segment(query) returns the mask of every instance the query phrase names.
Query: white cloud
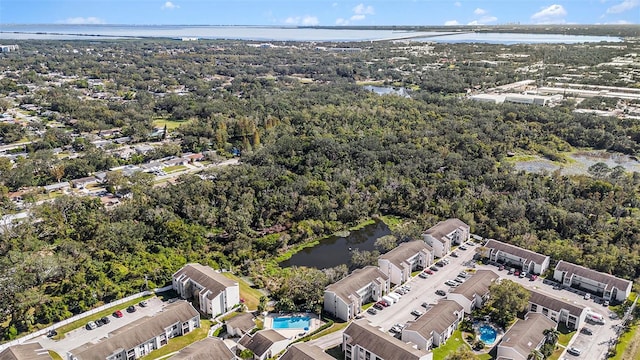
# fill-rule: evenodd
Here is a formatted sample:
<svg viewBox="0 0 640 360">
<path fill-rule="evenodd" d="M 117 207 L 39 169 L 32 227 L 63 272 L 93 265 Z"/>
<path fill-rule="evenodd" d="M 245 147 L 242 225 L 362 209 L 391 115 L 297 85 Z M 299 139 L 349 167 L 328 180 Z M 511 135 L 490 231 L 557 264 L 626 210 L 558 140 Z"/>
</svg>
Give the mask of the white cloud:
<svg viewBox="0 0 640 360">
<path fill-rule="evenodd" d="M 60 21 L 60 23 L 69 24 L 79 25 L 84 24 L 105 24 L 105 20 L 95 17 L 74 17 L 72 18 L 68 18 L 62 21 Z"/>
<path fill-rule="evenodd" d="M 625 12 L 639 6 L 640 4 L 640 0 L 624 0 L 623 2 L 612 6 L 605 11 L 609 14 L 615 14 Z"/>
<path fill-rule="evenodd" d="M 484 15 L 488 12 L 485 10 L 480 8 L 476 8 L 474 11 L 474 14 L 479 15 Z"/>
<path fill-rule="evenodd" d="M 349 21 L 344 19 L 345 18 L 337 18 L 335 24 L 340 26 L 344 26 L 349 24 Z"/>
<path fill-rule="evenodd" d="M 456 20 L 449 20 L 444 23 L 445 26 L 453 26 L 460 25 L 460 23 Z"/>
<path fill-rule="evenodd" d="M 362 2 L 355 7 L 353 8 L 353 12 L 357 15 L 371 15 L 375 14 L 374 8 L 371 6 L 365 6 Z"/>
<path fill-rule="evenodd" d="M 166 1 L 161 7 L 162 10 L 166 9 L 171 10 L 176 9 L 181 7 L 177 5 L 170 1 Z"/>
<path fill-rule="evenodd" d="M 547 7 L 532 15 L 531 19 L 538 23 L 564 23 L 564 17 L 568 14 L 563 5 L 554 4 Z"/>
<path fill-rule="evenodd" d="M 306 15 L 302 17 L 298 16 L 294 17 L 289 17 L 283 22 L 288 25 L 296 25 L 311 26 L 315 26 L 319 24 L 319 21 L 317 17 L 308 15 Z"/>
<path fill-rule="evenodd" d="M 485 16 L 481 18 L 468 23 L 467 25 L 486 25 L 497 21 L 498 20 L 497 17 L 493 16 Z"/>
<path fill-rule="evenodd" d="M 459 7 L 463 6 L 462 5 L 462 3 L 458 1 L 457 0 L 454 4 L 454 6 Z"/>
<path fill-rule="evenodd" d="M 366 17 L 366 15 L 361 14 L 357 14 L 350 17 L 351 22 L 352 21 L 360 21 L 365 19 Z"/>
</svg>

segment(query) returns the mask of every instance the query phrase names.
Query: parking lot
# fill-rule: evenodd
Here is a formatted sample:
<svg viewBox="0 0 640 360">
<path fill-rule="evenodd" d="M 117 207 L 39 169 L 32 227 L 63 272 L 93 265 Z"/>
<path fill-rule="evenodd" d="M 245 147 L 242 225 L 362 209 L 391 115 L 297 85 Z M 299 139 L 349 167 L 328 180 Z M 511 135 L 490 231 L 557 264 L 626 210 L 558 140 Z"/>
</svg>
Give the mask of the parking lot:
<svg viewBox="0 0 640 360">
<path fill-rule="evenodd" d="M 588 300 L 584 299 L 584 293 L 574 289 L 562 289 L 558 287 L 553 288 L 556 283 L 538 278 L 534 281 L 527 277 L 521 278 L 512 274 L 508 275 L 508 267 L 500 271 L 497 265 L 479 265 L 472 262 L 476 249 L 478 245 L 470 245 L 466 251 L 457 249 L 458 257 L 446 256 L 450 263 L 442 267 L 437 267 L 438 271 L 426 278 L 415 277 L 407 283 L 411 288 L 398 302 L 379 311 L 374 315 L 365 312 L 364 315 L 373 325 L 381 328 L 393 335 L 389 330 L 396 324 L 404 325 L 411 320 L 415 320 L 416 316 L 410 313 L 414 310 L 424 311 L 423 303 L 435 304 L 439 300 L 446 297 L 435 294 L 436 290 L 443 290 L 448 293 L 452 288 L 444 284 L 446 280 L 454 280 L 461 271 L 470 269 L 472 264 L 476 270 L 483 269 L 491 270 L 499 274 L 502 278 L 514 281 L 529 289 L 534 289 L 539 292 L 570 302 L 589 307 L 592 311 L 603 315 L 606 320 L 605 325 L 587 324 L 583 326 L 592 330 L 593 334 L 589 335 L 577 331 L 568 344 L 581 350 L 581 355 L 577 357 L 564 352 L 560 358 L 572 359 L 576 358 L 605 359 L 609 343 L 615 336 L 617 327 L 620 326 L 621 320 L 611 318 L 612 312 L 602 305 L 602 299 L 592 298 Z"/>
<path fill-rule="evenodd" d="M 454 280 L 462 270 L 469 269 L 464 264 L 473 258 L 475 251 L 475 246 L 468 246 L 467 251 L 457 250 L 458 258 L 450 256 L 444 257 L 451 262 L 443 267 L 437 267 L 438 271 L 424 279 L 417 276 L 405 284 L 410 286 L 411 290 L 401 297 L 399 301 L 374 315 L 367 313 L 364 315 L 374 326 L 381 327 L 387 332 L 396 324 L 405 324 L 411 320 L 415 320 L 417 316 L 410 314 L 414 310 L 424 311 L 423 303 L 435 304 L 439 300 L 444 298 L 444 296 L 440 296 L 435 293 L 439 289 L 448 292 L 451 288 L 444 284 L 447 280 Z"/>
<path fill-rule="evenodd" d="M 152 316 L 161 310 L 166 305 L 159 298 L 154 297 L 147 300 L 147 307 L 135 306 L 136 311 L 131 313 L 127 312 L 124 308 L 121 311 L 123 315 L 121 319 L 109 314 L 110 322 L 95 329 L 91 330 L 86 329 L 84 326 L 75 330 L 68 332 L 63 340 L 56 341 L 44 336 L 34 339 L 34 342 L 38 342 L 46 349 L 53 350 L 65 359 L 67 352 L 86 343 L 92 342 L 96 342 L 105 337 L 111 332 L 129 324 L 145 316 Z"/>
</svg>

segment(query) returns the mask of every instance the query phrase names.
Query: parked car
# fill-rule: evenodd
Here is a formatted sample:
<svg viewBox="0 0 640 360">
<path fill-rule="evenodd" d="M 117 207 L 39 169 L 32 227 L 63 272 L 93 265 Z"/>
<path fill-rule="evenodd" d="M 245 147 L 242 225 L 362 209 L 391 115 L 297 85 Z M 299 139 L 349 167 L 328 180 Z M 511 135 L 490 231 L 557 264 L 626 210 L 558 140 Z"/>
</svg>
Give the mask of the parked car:
<svg viewBox="0 0 640 360">
<path fill-rule="evenodd" d="M 500 265 L 498 268 L 499 271 L 505 270 L 503 269 L 505 268 L 504 265 Z"/>
<path fill-rule="evenodd" d="M 579 356 L 581 354 L 581 350 L 579 348 L 573 347 L 569 347 L 567 350 L 568 353 L 575 356 Z"/>
<path fill-rule="evenodd" d="M 409 285 L 404 285 L 401 287 L 403 290 L 410 291 L 411 291 L 411 286 Z"/>
<path fill-rule="evenodd" d="M 436 290 L 435 293 L 440 296 L 446 296 L 446 292 L 444 290 L 438 289 L 440 290 Z"/>
<path fill-rule="evenodd" d="M 465 271 L 463 271 L 459 273 L 458 276 L 459 277 L 466 278 L 468 277 L 468 273 Z"/>
<path fill-rule="evenodd" d="M 374 304 L 373 307 L 377 310 L 383 310 L 384 308 L 383 306 L 378 303 Z"/>
<path fill-rule="evenodd" d="M 449 286 L 454 287 L 458 286 L 458 283 L 452 280 L 448 280 L 444 283 Z"/>
<path fill-rule="evenodd" d="M 47 332 L 47 337 L 51 338 L 57 335 L 58 335 L 57 331 L 53 329 L 51 330 L 49 330 L 48 334 Z"/>
<path fill-rule="evenodd" d="M 444 265 L 448 265 L 450 262 L 450 260 L 445 258 L 446 259 L 443 259 L 441 260 Z"/>
<path fill-rule="evenodd" d="M 411 314 L 415 316 L 420 316 L 424 313 L 422 311 L 418 310 L 415 310 L 411 311 Z"/>
<path fill-rule="evenodd" d="M 422 307 L 427 308 L 431 305 L 430 304 L 426 302 L 423 302 L 421 305 Z"/>
<path fill-rule="evenodd" d="M 430 270 L 436 272 L 434 271 L 439 271 L 437 267 L 436 266 L 432 266 L 429 268 Z"/>
<path fill-rule="evenodd" d="M 532 274 L 530 278 L 530 281 L 534 281 L 537 280 L 538 276 L 539 275 Z"/>
<path fill-rule="evenodd" d="M 463 251 L 468 249 L 467 248 L 465 245 L 462 245 L 458 247 L 458 249 L 463 250 Z"/>
<path fill-rule="evenodd" d="M 525 278 L 527 274 L 523 271 L 523 273 L 522 271 L 519 275 L 520 278 Z"/>
<path fill-rule="evenodd" d="M 515 276 L 519 276 L 520 275 L 520 271 L 519 270 L 515 270 L 514 274 Z"/>
<path fill-rule="evenodd" d="M 423 279 L 425 279 L 429 277 L 429 275 L 427 273 L 423 272 L 421 272 L 418 276 Z"/>
<path fill-rule="evenodd" d="M 90 321 L 86 324 L 85 328 L 88 330 L 92 330 L 97 328 L 98 327 L 96 323 L 94 321 Z"/>
<path fill-rule="evenodd" d="M 430 269 L 425 269 L 424 272 L 430 275 L 432 275 L 434 272 Z"/>
<path fill-rule="evenodd" d="M 584 298 L 586 300 L 592 299 L 591 298 L 591 297 L 590 293 L 585 293 Z"/>
<path fill-rule="evenodd" d="M 444 265 L 445 264 L 441 261 L 437 261 L 435 265 L 438 267 L 443 267 Z"/>
<path fill-rule="evenodd" d="M 377 310 L 376 309 L 372 307 L 373 308 L 369 308 L 367 311 L 367 313 L 374 315 L 378 314 L 377 313 Z"/>
<path fill-rule="evenodd" d="M 378 301 L 377 304 L 381 305 L 379 306 L 387 307 L 389 306 L 386 302 L 382 301 Z"/>
<path fill-rule="evenodd" d="M 457 277 L 453 280 L 456 282 L 461 284 L 465 282 L 466 279 L 459 277 Z"/>
<path fill-rule="evenodd" d="M 117 318 L 121 318 L 123 317 L 123 313 L 119 310 L 118 310 L 114 312 L 113 315 L 113 316 Z"/>
<path fill-rule="evenodd" d="M 603 302 L 603 306 L 608 307 L 610 303 L 608 300 L 604 300 Z"/>
<path fill-rule="evenodd" d="M 138 305 L 141 307 L 146 307 L 148 304 L 146 300 L 142 300 L 144 301 L 141 301 Z"/>
<path fill-rule="evenodd" d="M 508 275 L 510 275 L 514 273 L 515 271 L 515 269 L 514 268 L 510 268 L 508 271 Z"/>
<path fill-rule="evenodd" d="M 589 328 L 585 327 L 581 329 L 581 333 L 588 335 L 593 335 L 593 331 Z"/>
<path fill-rule="evenodd" d="M 451 253 L 451 256 L 455 258 L 457 258 L 459 256 L 457 252 L 455 251 Z"/>
<path fill-rule="evenodd" d="M 108 324 L 110 323 L 110 319 L 109 318 L 105 316 L 106 317 L 102 317 L 99 321 L 104 325 Z"/>
<path fill-rule="evenodd" d="M 127 307 L 126 311 L 130 313 L 132 313 L 136 311 L 136 310 L 135 306 L 131 305 L 132 306 Z"/>
</svg>

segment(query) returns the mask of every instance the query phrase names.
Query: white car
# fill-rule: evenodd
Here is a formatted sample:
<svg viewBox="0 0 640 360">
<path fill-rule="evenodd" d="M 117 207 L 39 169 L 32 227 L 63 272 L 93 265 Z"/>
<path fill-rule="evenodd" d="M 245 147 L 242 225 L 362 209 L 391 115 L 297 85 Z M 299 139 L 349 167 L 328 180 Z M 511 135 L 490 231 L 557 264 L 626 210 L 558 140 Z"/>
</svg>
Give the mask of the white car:
<svg viewBox="0 0 640 360">
<path fill-rule="evenodd" d="M 569 347 L 567 350 L 568 353 L 575 356 L 579 356 L 581 354 L 581 350 L 577 348 L 573 347 Z"/>
<path fill-rule="evenodd" d="M 424 313 L 422 311 L 418 310 L 413 310 L 411 313 L 412 315 L 416 316 L 420 316 Z"/>
</svg>

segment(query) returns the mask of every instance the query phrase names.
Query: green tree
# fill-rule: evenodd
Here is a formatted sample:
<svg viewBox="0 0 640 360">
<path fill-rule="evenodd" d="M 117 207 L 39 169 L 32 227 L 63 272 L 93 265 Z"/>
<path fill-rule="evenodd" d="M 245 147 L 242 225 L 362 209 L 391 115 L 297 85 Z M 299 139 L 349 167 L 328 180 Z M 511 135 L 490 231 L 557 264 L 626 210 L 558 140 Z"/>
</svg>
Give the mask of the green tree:
<svg viewBox="0 0 640 360">
<path fill-rule="evenodd" d="M 374 247 L 381 253 L 385 253 L 393 249 L 397 246 L 397 240 L 396 236 L 392 235 L 387 235 L 379 238 L 375 240 Z"/>
<path fill-rule="evenodd" d="M 242 359 L 253 359 L 254 357 L 254 353 L 249 349 L 244 349 L 239 353 L 239 357 Z"/>
<path fill-rule="evenodd" d="M 504 279 L 498 283 L 492 284 L 489 288 L 490 297 L 488 301 L 487 305 L 491 310 L 491 314 L 492 318 L 496 323 L 505 328 L 515 319 L 517 313 L 525 310 L 531 293 L 519 284 L 513 281 Z"/>
<path fill-rule="evenodd" d="M 259 303 L 257 309 L 259 313 L 263 313 L 266 310 L 268 299 L 266 296 L 261 296 L 259 299 Z"/>
</svg>

